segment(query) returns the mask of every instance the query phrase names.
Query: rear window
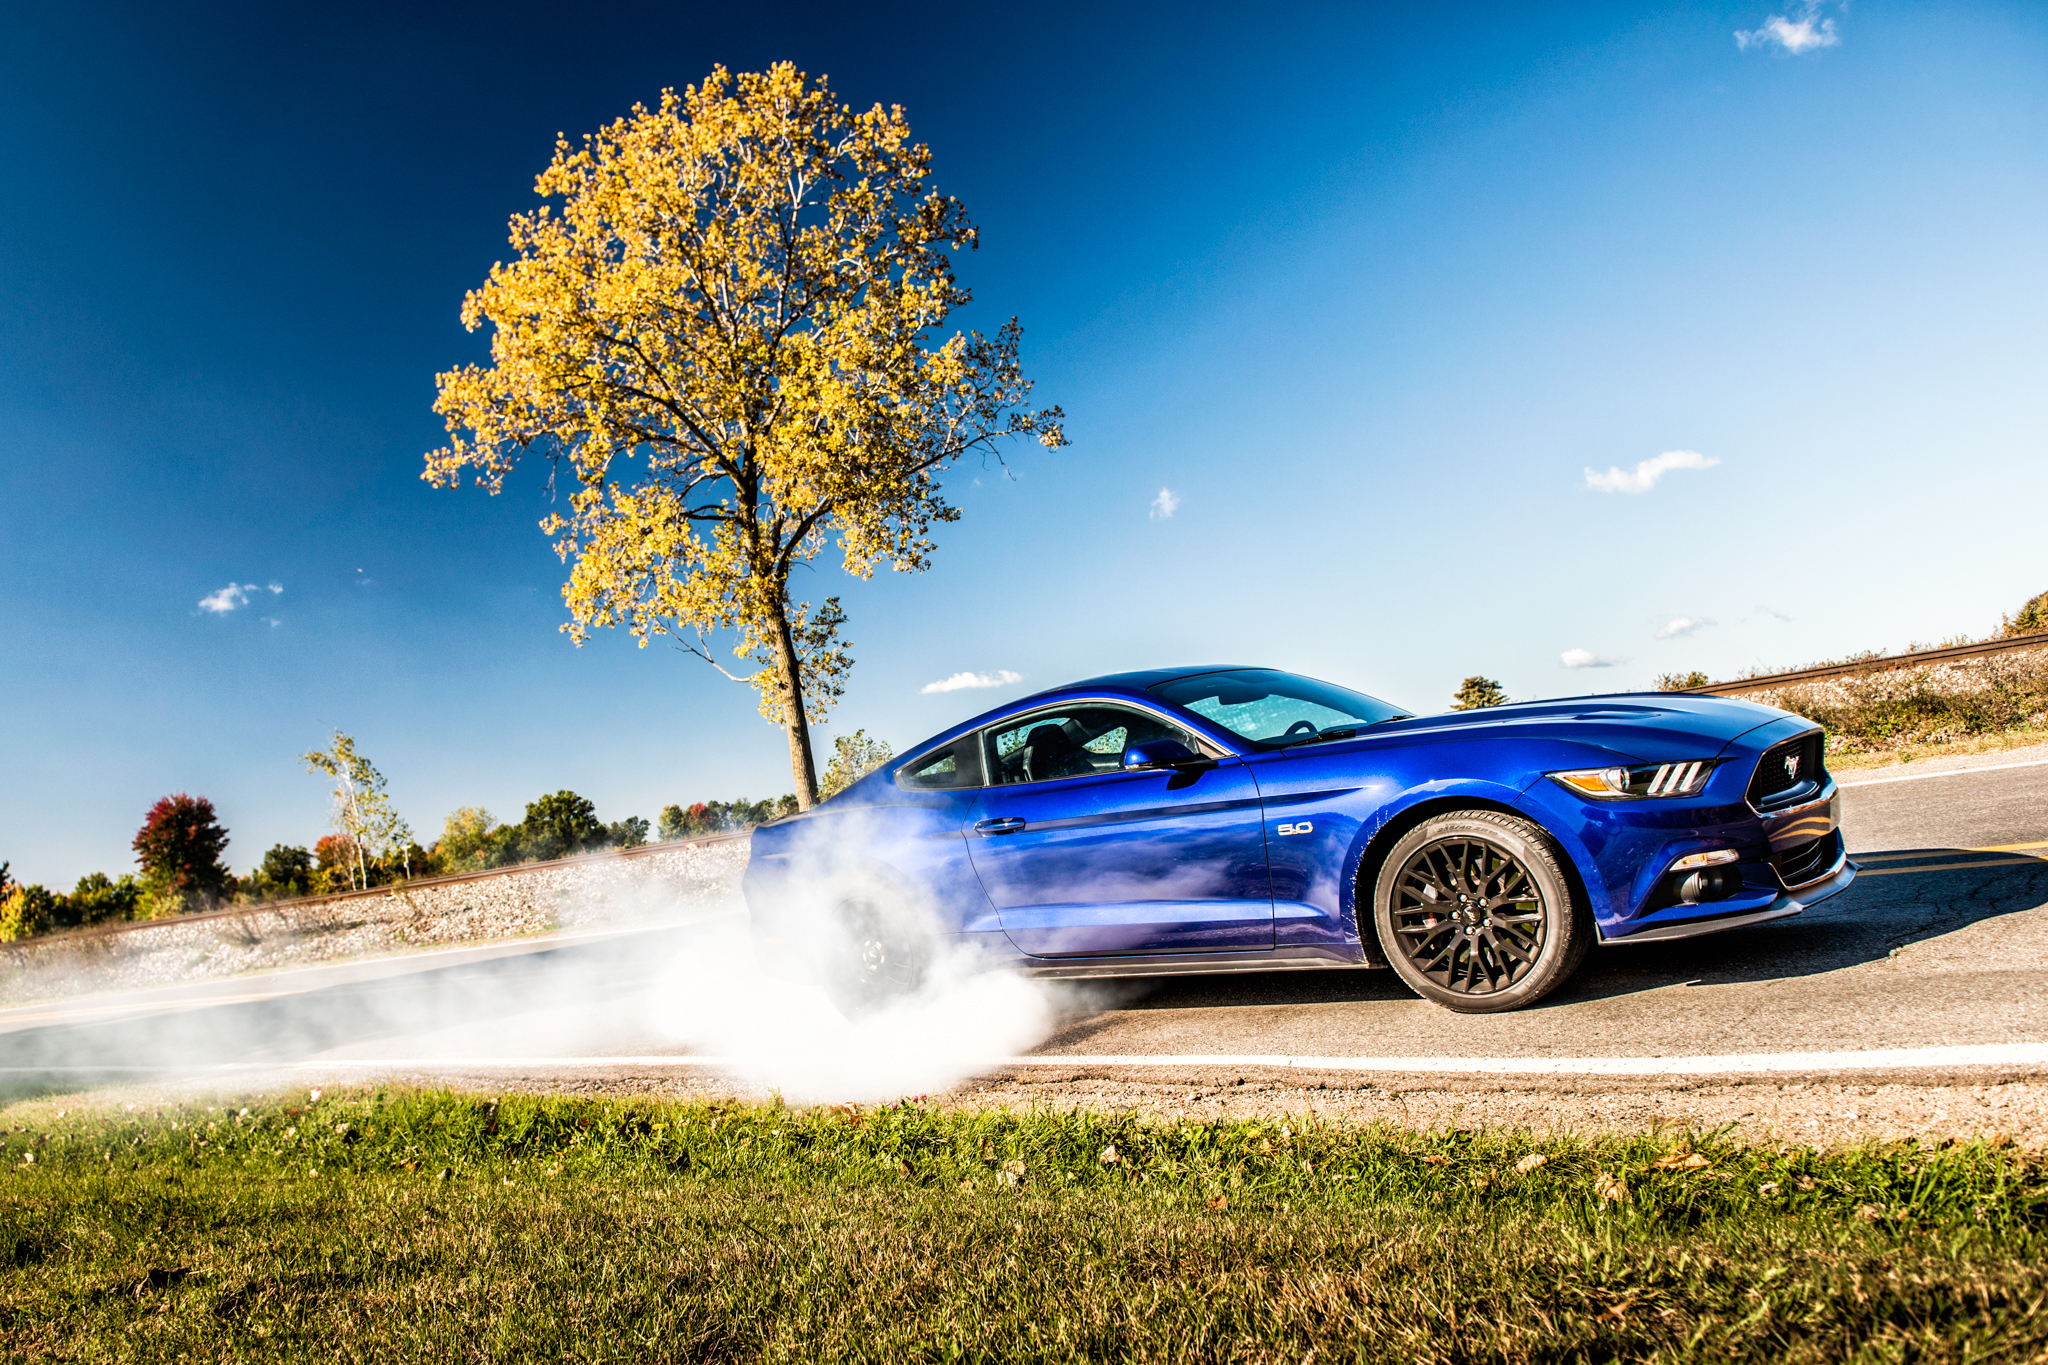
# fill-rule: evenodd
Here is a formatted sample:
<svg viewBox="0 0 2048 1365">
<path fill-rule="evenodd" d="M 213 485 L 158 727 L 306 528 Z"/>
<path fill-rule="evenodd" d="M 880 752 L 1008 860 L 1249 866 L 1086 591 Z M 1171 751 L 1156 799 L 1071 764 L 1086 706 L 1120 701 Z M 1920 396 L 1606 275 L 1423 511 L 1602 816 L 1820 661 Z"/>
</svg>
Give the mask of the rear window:
<svg viewBox="0 0 2048 1365">
<path fill-rule="evenodd" d="M 907 761 L 896 773 L 896 782 L 907 788 L 921 790 L 939 790 L 980 787 L 983 783 L 981 753 L 978 735 L 968 735 L 950 744 Z"/>
</svg>

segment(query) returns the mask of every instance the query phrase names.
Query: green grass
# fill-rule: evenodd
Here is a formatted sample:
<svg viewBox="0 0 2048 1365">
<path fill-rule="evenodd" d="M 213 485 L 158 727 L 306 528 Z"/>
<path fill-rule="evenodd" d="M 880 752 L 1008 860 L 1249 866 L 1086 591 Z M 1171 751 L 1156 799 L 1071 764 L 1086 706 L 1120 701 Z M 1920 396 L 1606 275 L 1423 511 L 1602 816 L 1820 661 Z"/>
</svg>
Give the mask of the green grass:
<svg viewBox="0 0 2048 1365">
<path fill-rule="evenodd" d="M 0 1112 L 0 1344 L 22 1359 L 681 1360 L 2023 1360 L 2048 1354 L 2048 1164 L 2010 1147 L 1897 1145 L 1837 1151 L 1735 1145 L 1713 1133 L 1583 1141 L 1510 1132 L 1428 1134 L 1268 1122 L 1162 1123 L 1099 1115 L 952 1113 L 910 1103 L 863 1113 L 404 1092 L 263 1105 L 54 1115 L 47 1101 Z"/>
</svg>

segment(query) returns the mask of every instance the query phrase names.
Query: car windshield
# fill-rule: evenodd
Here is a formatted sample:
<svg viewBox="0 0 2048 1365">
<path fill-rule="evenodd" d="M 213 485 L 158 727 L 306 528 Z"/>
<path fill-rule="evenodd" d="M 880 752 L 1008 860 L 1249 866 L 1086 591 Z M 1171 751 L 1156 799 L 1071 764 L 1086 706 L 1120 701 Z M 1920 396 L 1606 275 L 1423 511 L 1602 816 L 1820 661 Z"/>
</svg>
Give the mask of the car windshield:
<svg viewBox="0 0 2048 1365">
<path fill-rule="evenodd" d="M 1183 678 L 1151 687 L 1150 692 L 1218 725 L 1244 739 L 1265 745 L 1286 745 L 1345 737 L 1363 727 L 1409 715 L 1400 708 L 1346 688 L 1275 670 L 1231 670 Z"/>
</svg>

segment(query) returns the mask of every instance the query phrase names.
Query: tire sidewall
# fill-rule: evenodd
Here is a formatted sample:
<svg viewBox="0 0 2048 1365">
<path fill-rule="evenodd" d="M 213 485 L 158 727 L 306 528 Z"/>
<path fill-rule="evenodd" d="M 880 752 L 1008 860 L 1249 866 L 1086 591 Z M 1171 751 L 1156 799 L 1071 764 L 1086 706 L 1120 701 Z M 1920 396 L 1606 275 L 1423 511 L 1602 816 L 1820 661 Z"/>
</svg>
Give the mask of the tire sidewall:
<svg viewBox="0 0 2048 1365">
<path fill-rule="evenodd" d="M 916 993 L 925 984 L 937 955 L 938 938 L 931 917 L 895 887 L 874 880 L 858 879 L 838 886 L 826 924 L 821 967 L 822 984 L 836 1007 L 849 1018 L 871 1013 Z M 861 943 L 870 932 L 878 933 L 888 950 L 890 965 L 877 976 L 861 970 Z"/>
<path fill-rule="evenodd" d="M 1373 921 L 1383 955 L 1402 981 L 1424 999 L 1461 1013 L 1494 1013 L 1517 1009 L 1541 999 L 1569 977 L 1582 959 L 1592 931 L 1590 919 L 1565 874 L 1562 857 L 1538 826 L 1519 818 L 1489 811 L 1464 811 L 1430 817 L 1399 839 L 1379 867 L 1372 898 Z M 1418 971 L 1401 947 L 1393 919 L 1395 893 L 1403 869 L 1416 854 L 1431 843 L 1457 838 L 1484 840 L 1512 856 L 1528 870 L 1545 902 L 1547 921 L 1537 963 L 1528 974 L 1505 990 L 1478 996 L 1449 990 Z"/>
</svg>

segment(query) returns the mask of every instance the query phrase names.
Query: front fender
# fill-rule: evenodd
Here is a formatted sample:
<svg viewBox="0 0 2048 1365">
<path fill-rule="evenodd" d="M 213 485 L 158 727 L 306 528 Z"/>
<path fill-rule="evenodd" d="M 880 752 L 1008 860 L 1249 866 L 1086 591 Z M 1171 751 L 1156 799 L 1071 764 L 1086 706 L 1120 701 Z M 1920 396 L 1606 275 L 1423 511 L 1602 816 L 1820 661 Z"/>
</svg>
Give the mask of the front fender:
<svg viewBox="0 0 2048 1365">
<path fill-rule="evenodd" d="M 1249 761 L 1261 789 L 1279 947 L 1320 947 L 1377 957 L 1357 899 L 1361 877 L 1375 874 L 1372 863 L 1421 811 L 1467 807 L 1515 810 L 1520 794 L 1549 771 L 1625 761 L 1624 756 L 1583 743 L 1521 736 L 1503 737 L 1466 730 L 1447 734 L 1376 736 L 1261 755 Z M 1315 826 L 1314 838 L 1281 835 L 1282 824 L 1298 828 L 1304 816 Z"/>
</svg>

